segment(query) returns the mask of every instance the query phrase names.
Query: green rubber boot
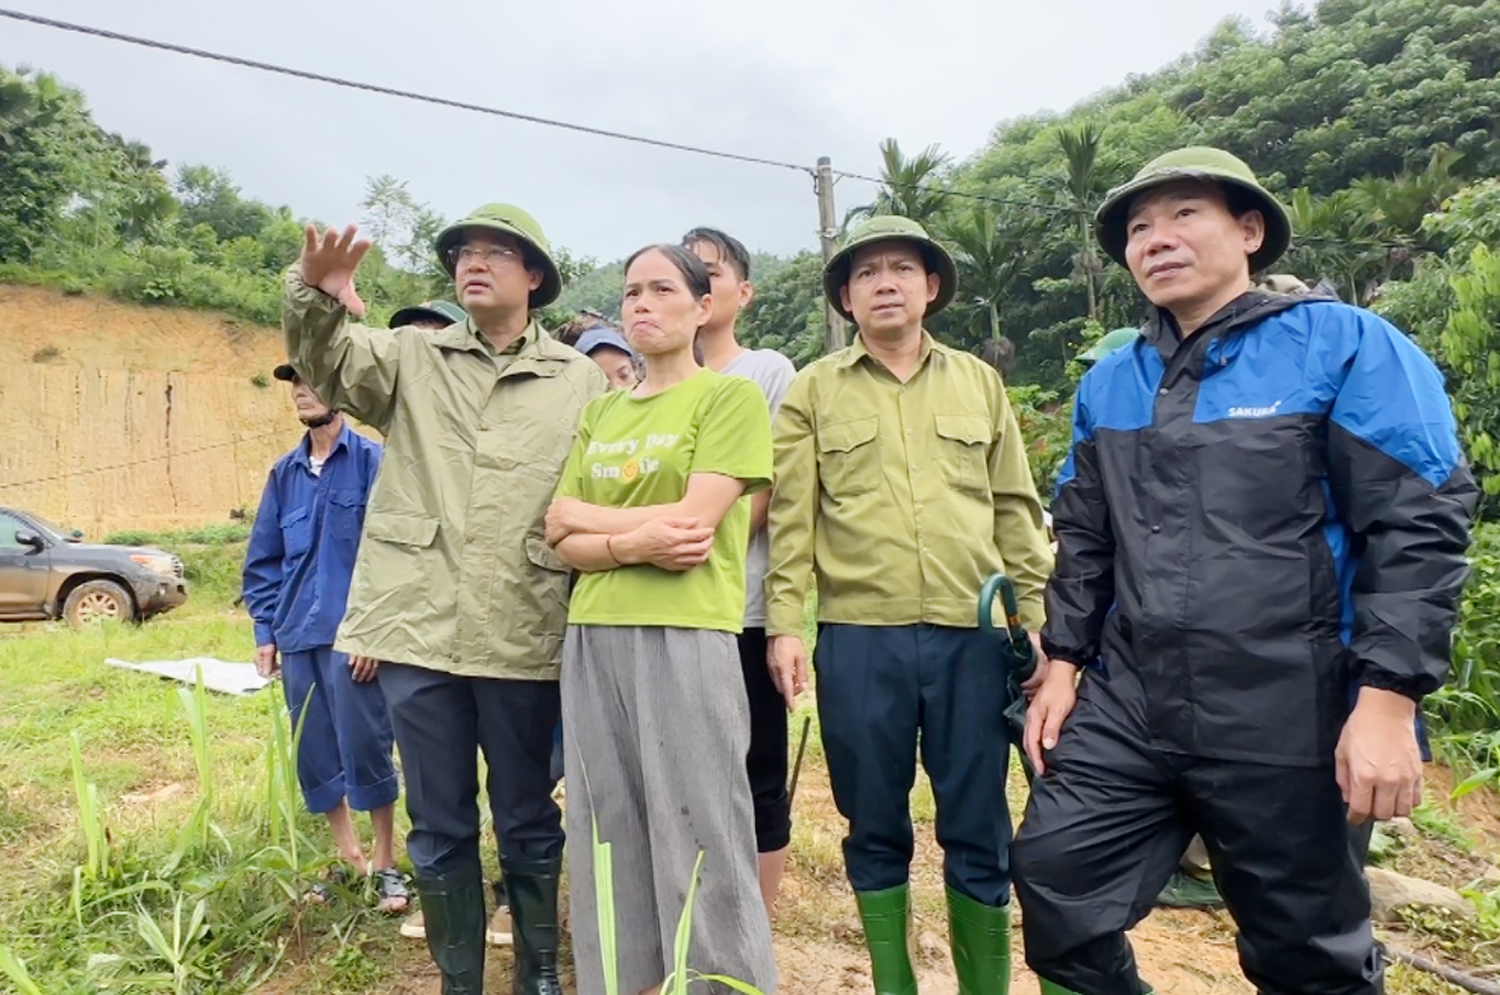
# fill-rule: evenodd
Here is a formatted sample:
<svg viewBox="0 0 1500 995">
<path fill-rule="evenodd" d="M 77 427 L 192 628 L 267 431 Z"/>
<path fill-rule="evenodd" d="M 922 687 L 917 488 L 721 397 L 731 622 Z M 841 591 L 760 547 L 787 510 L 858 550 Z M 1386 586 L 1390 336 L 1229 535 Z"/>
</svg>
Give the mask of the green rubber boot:
<svg viewBox="0 0 1500 995">
<path fill-rule="evenodd" d="M 1040 991 L 1041 995 L 1076 995 L 1078 994 L 1062 986 L 1038 977 Z"/>
<path fill-rule="evenodd" d="M 485 954 L 486 911 L 481 866 L 476 862 L 435 877 L 416 877 L 415 884 L 420 899 L 429 951 L 442 976 L 441 995 L 482 995 Z"/>
<path fill-rule="evenodd" d="M 1079 994 L 1060 985 L 1038 977 L 1040 995 L 1077 995 Z M 1154 989 L 1149 986 L 1145 986 L 1142 995 L 1155 995 Z"/>
<path fill-rule="evenodd" d="M 864 929 L 866 944 L 871 958 L 874 995 L 917 995 L 917 985 L 910 958 L 908 945 L 909 901 L 909 885 L 903 884 L 896 887 L 874 892 L 856 892 L 855 896 Z"/>
<path fill-rule="evenodd" d="M 1011 944 L 1010 909 L 1008 905 L 993 907 L 986 906 L 949 888 L 947 892 L 951 948 L 958 984 L 959 995 L 1007 995 L 1010 985 Z"/>
<path fill-rule="evenodd" d="M 1156 907 L 1175 908 L 1219 909 L 1224 907 L 1224 902 L 1213 881 L 1200 879 L 1179 869 L 1172 876 L 1168 883 L 1160 892 L 1155 902 Z"/>
<path fill-rule="evenodd" d="M 509 897 L 516 965 L 513 984 L 513 995 L 562 995 L 558 974 L 558 948 L 559 944 L 558 905 L 560 860 L 523 862 L 505 861 L 503 870 Z"/>
</svg>

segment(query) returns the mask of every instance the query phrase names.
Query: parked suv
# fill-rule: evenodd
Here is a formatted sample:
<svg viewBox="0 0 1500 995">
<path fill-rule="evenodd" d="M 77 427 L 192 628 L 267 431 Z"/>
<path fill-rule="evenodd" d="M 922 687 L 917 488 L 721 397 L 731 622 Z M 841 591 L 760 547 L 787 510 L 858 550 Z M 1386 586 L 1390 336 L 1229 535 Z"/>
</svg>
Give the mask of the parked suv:
<svg viewBox="0 0 1500 995">
<path fill-rule="evenodd" d="M 63 618 L 74 627 L 106 619 L 124 621 L 143 620 L 183 604 L 188 594 L 180 559 L 154 548 L 89 544 L 81 541 L 81 533 L 69 533 L 27 512 L 0 507 L 0 621 L 18 621 Z"/>
</svg>

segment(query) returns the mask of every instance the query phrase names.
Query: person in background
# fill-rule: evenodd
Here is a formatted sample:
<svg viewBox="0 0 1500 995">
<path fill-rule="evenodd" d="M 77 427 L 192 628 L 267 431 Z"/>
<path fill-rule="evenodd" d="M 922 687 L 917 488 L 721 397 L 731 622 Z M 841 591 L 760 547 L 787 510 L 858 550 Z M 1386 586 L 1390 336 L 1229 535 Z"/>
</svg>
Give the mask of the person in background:
<svg viewBox="0 0 1500 995">
<path fill-rule="evenodd" d="M 447 995 L 475 995 L 483 991 L 486 907 L 480 848 L 478 753 L 485 755 L 488 798 L 513 925 L 515 995 L 558 995 L 558 892 L 564 837 L 549 764 L 560 711 L 558 679 L 571 573 L 544 542 L 544 517 L 585 403 L 608 388 L 597 366 L 547 335 L 530 316 L 561 291 L 561 275 L 539 223 L 521 208 L 499 203 L 484 206 L 438 233 L 435 249 L 469 318 L 439 331 L 365 328 L 346 319 L 365 312 L 352 278 L 369 246 L 352 225 L 341 232 L 307 229 L 302 255 L 284 277 L 282 326 L 291 360 L 328 401 L 388 435 L 386 459 L 372 496 L 339 645 L 382 660 L 380 673 L 402 762 L 411 832 L 406 840 L 425 917 L 426 939 Z"/>
<path fill-rule="evenodd" d="M 909 873 L 915 845 L 909 804 L 919 753 L 936 797 L 936 836 L 942 846 L 952 955 L 962 995 L 1004 995 L 1011 975 L 1010 820 L 1005 791 L 1010 744 L 1005 730 L 1006 678 L 995 640 L 978 629 L 977 596 L 987 576 L 1003 570 L 1013 580 L 1024 624 L 1035 629 L 1042 619 L 1041 593 L 1052 561 L 1024 441 L 999 374 L 978 357 L 944 346 L 923 325 L 953 299 L 958 283 L 953 257 L 914 220 L 884 215 L 857 225 L 824 269 L 824 294 L 859 329 L 852 345 L 809 364 L 795 377 L 775 420 L 775 486 L 770 504 L 770 559 L 766 585 L 769 664 L 788 706 L 805 685 L 804 610 L 810 585 L 818 585 L 817 703 L 834 800 L 849 824 L 844 852 L 879 995 L 909 995 L 917 984 L 906 945 L 911 917 Z"/>
<path fill-rule="evenodd" d="M 765 523 L 771 494 L 768 489 L 750 496 L 751 534 L 747 556 L 746 605 L 743 629 L 737 640 L 750 713 L 751 735 L 746 765 L 753 798 L 761 891 L 769 915 L 773 911 L 784 873 L 791 834 L 791 816 L 788 789 L 788 709 L 768 670 L 764 585 L 769 544 Z M 753 298 L 749 252 L 741 242 L 716 228 L 698 227 L 684 235 L 681 243 L 704 262 L 710 277 L 712 307 L 709 319 L 698 332 L 697 343 L 704 365 L 718 373 L 748 377 L 760 388 L 773 418 L 796 372 L 790 360 L 772 349 L 746 349 L 737 341 L 736 320 Z"/>
<path fill-rule="evenodd" d="M 408 326 L 426 330 L 435 331 L 466 320 L 467 314 L 462 308 L 452 302 L 437 300 L 401 308 L 392 315 L 387 327 L 393 329 Z"/>
<path fill-rule="evenodd" d="M 703 863 L 687 960 L 696 971 L 730 977 L 770 994 L 777 984 L 769 924 L 757 882 L 753 806 L 745 766 L 751 728 L 735 640 L 743 624 L 750 507 L 741 497 L 770 486 L 770 426 L 764 398 L 753 382 L 701 368 L 693 356 L 693 341 L 712 313 L 711 281 L 700 258 L 676 245 L 643 248 L 627 260 L 622 313 L 630 343 L 645 358 L 646 379 L 633 390 L 612 392 L 588 405 L 547 519 L 547 537 L 562 561 L 582 573 L 571 602 L 563 671 L 564 722 L 571 908 L 574 922 L 596 922 L 599 886 L 590 841 L 594 832 L 611 845 L 618 976 L 621 992 L 655 992 L 673 968 L 674 937 L 700 853 Z M 580 992 L 603 992 L 604 952 L 594 929 L 573 933 Z"/>
<path fill-rule="evenodd" d="M 630 388 L 639 383 L 642 366 L 641 358 L 630 346 L 614 323 L 594 312 L 584 311 L 561 327 L 556 334 L 559 341 L 571 346 L 593 359 L 605 374 L 612 389 Z"/>
<path fill-rule="evenodd" d="M 369 657 L 347 655 L 334 648 L 336 630 L 344 614 L 368 497 L 380 463 L 381 446 L 353 431 L 339 411 L 329 407 L 289 364 L 276 367 L 274 377 L 289 384 L 298 417 L 307 430 L 299 445 L 273 465 L 253 524 L 243 571 L 243 596 L 254 624 L 257 670 L 264 678 L 281 674 L 293 727 L 301 729 L 297 752 L 297 777 L 309 811 L 326 815 L 342 863 L 331 871 L 332 883 L 348 884 L 351 871 L 372 878 L 380 912 L 399 915 L 409 908 L 409 892 L 394 855 L 394 805 L 400 788 L 392 759 L 393 737 L 385 699 L 375 678 L 378 663 Z M 374 835 L 374 856 L 368 861 L 350 810 L 370 812 Z M 327 883 L 319 882 L 307 897 L 320 904 L 332 897 Z"/>
</svg>

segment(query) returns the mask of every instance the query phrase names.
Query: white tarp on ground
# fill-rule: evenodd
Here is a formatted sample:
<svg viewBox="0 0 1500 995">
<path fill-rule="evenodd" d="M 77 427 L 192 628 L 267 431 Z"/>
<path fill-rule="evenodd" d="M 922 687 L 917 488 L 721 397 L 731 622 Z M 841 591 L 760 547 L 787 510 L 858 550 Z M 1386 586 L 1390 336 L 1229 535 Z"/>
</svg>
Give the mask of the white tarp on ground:
<svg viewBox="0 0 1500 995">
<path fill-rule="evenodd" d="M 253 663 L 234 663 L 207 657 L 196 657 L 181 660 L 134 662 L 111 658 L 104 660 L 107 665 L 149 673 L 193 685 L 197 683 L 197 672 L 201 667 L 204 686 L 210 690 L 235 695 L 250 695 L 260 690 L 270 682 L 258 675 Z"/>
</svg>

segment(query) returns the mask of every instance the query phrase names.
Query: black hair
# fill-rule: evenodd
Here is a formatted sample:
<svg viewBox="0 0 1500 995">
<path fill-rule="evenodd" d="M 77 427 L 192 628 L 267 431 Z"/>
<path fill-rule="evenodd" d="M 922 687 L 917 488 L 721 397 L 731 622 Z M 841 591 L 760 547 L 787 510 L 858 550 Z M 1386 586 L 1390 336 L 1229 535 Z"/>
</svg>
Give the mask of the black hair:
<svg viewBox="0 0 1500 995">
<path fill-rule="evenodd" d="M 750 280 L 751 261 L 749 252 L 744 244 L 737 239 L 718 229 L 707 227 L 695 227 L 682 237 L 682 247 L 691 249 L 694 243 L 704 243 L 714 246 L 721 261 L 727 261 L 734 267 L 742 281 Z"/>
<path fill-rule="evenodd" d="M 624 265 L 626 273 L 638 258 L 649 252 L 659 252 L 669 260 L 682 276 L 690 293 L 696 298 L 707 296 L 711 293 L 710 277 L 706 266 L 698 256 L 683 246 L 664 243 L 645 246 L 628 257 Z"/>
<path fill-rule="evenodd" d="M 1259 211 L 1265 216 L 1265 206 L 1260 198 L 1249 190 L 1237 183 L 1220 181 L 1216 184 L 1219 188 L 1224 198 L 1226 207 L 1232 216 L 1237 219 L 1242 218 L 1251 211 Z"/>
<path fill-rule="evenodd" d="M 584 333 L 595 328 L 606 328 L 622 333 L 622 328 L 618 323 L 599 313 L 588 309 L 582 309 L 576 316 L 559 326 L 552 334 L 555 339 L 570 346 L 574 345 Z"/>
</svg>

